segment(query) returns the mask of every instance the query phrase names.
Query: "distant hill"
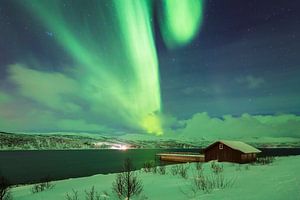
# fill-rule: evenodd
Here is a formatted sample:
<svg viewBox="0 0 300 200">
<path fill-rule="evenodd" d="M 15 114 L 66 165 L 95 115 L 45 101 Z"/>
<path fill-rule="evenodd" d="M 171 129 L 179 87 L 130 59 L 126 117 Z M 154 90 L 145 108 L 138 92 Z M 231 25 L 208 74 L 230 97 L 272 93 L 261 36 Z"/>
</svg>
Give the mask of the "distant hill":
<svg viewBox="0 0 300 200">
<path fill-rule="evenodd" d="M 193 144 L 185 142 L 177 141 L 173 139 L 164 139 L 160 140 L 159 138 L 152 137 L 152 140 L 143 135 L 138 138 L 127 138 L 123 136 L 115 137 L 104 136 L 96 134 L 91 134 L 54 133 L 32 134 L 0 132 L 0 150 L 36 150 L 59 149 L 100 149 L 115 148 L 119 145 L 125 145 L 129 148 L 195 148 L 199 148 L 199 144 Z"/>
<path fill-rule="evenodd" d="M 48 150 L 53 149 L 57 150 L 62 149 L 103 149 L 118 148 L 121 146 L 126 146 L 126 148 L 202 148 L 207 146 L 214 141 L 219 139 L 198 137 L 190 138 L 183 137 L 182 135 L 177 137 L 157 136 L 142 134 L 128 134 L 120 136 L 110 136 L 97 134 L 83 133 L 67 133 L 63 132 L 45 133 L 15 133 L 1 132 L 0 130 L 0 150 Z M 283 137 L 279 138 L 265 137 L 262 138 L 253 137 L 249 138 L 218 138 L 221 139 L 228 139 L 244 141 L 254 146 L 259 147 L 300 147 L 300 138 L 293 138 Z"/>
<path fill-rule="evenodd" d="M 54 135 L 32 134 L 20 134 L 14 133 L 0 132 L 0 149 L 6 149 L 10 150 L 25 149 L 29 150 L 40 149 L 72 149 L 87 148 L 91 148 L 94 141 L 96 141 L 91 138 L 68 135 Z"/>
</svg>

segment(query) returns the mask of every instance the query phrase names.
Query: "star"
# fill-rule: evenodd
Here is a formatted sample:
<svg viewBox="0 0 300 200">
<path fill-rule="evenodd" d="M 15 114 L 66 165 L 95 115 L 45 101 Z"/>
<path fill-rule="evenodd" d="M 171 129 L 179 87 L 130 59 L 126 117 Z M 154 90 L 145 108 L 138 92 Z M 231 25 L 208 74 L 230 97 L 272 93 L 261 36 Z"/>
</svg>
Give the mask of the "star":
<svg viewBox="0 0 300 200">
<path fill-rule="evenodd" d="M 47 30 L 46 34 L 50 37 L 54 36 L 53 35 L 53 32 L 48 32 Z"/>
</svg>

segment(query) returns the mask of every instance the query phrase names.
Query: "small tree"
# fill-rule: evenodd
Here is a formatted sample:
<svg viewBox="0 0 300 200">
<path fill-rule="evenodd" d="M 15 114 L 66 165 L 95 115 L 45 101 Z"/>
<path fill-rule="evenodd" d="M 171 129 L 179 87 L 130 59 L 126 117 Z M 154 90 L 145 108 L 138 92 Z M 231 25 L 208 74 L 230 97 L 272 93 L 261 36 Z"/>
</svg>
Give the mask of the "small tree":
<svg viewBox="0 0 300 200">
<path fill-rule="evenodd" d="M 123 166 L 123 172 L 118 174 L 116 177 L 115 181 L 113 183 L 113 191 L 116 192 L 119 198 L 125 198 L 128 200 L 133 196 L 138 195 L 142 192 L 143 188 L 141 180 L 139 180 L 136 174 L 133 170 L 134 170 L 131 159 L 125 159 Z"/>
<path fill-rule="evenodd" d="M 12 198 L 10 194 L 10 185 L 8 181 L 5 177 L 1 176 L 0 177 L 0 200 L 11 200 Z"/>
</svg>

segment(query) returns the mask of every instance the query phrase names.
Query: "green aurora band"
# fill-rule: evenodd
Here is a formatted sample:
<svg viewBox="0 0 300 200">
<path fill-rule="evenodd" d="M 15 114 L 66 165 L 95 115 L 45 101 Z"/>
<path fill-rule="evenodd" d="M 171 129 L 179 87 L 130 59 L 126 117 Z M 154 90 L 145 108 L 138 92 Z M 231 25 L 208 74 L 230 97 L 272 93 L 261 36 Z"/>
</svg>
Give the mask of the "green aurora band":
<svg viewBox="0 0 300 200">
<path fill-rule="evenodd" d="M 164 0 L 161 11 L 161 17 L 160 24 L 163 38 L 166 44 L 169 48 L 173 48 L 183 46 L 191 42 L 192 40 L 197 34 L 202 23 L 203 17 L 203 0 Z"/>
<path fill-rule="evenodd" d="M 90 110 L 100 115 L 106 116 L 113 115 L 118 118 L 121 123 L 132 128 L 137 128 L 156 135 L 163 134 L 161 114 L 162 110 L 160 88 L 158 62 L 153 33 L 152 18 L 153 1 L 127 0 L 99 1 L 74 1 L 67 11 L 60 0 L 32 0 L 30 1 L 17 1 L 33 15 L 48 30 L 52 32 L 56 41 L 66 52 L 74 62 L 71 76 L 79 81 L 79 87 L 80 97 L 88 100 Z M 197 32 L 197 27 L 200 23 L 202 3 L 197 0 L 164 0 L 166 15 L 165 23 L 163 26 L 165 39 L 168 35 L 167 45 L 185 44 L 191 40 Z M 105 3 L 111 5 L 105 7 Z M 187 29 L 182 29 L 183 25 Z"/>
</svg>

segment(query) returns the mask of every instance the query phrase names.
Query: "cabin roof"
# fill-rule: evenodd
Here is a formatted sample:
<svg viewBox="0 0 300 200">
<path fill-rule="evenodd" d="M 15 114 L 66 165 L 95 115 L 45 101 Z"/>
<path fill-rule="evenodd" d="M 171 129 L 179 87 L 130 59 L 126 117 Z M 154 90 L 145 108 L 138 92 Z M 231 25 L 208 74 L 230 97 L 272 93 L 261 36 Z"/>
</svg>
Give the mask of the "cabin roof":
<svg viewBox="0 0 300 200">
<path fill-rule="evenodd" d="M 222 143 L 231 148 L 242 152 L 245 153 L 260 153 L 261 151 L 250 145 L 240 141 L 221 140 L 216 142 L 215 142 L 207 147 L 205 150 L 209 148 L 214 145 L 214 144 L 218 142 Z"/>
</svg>

